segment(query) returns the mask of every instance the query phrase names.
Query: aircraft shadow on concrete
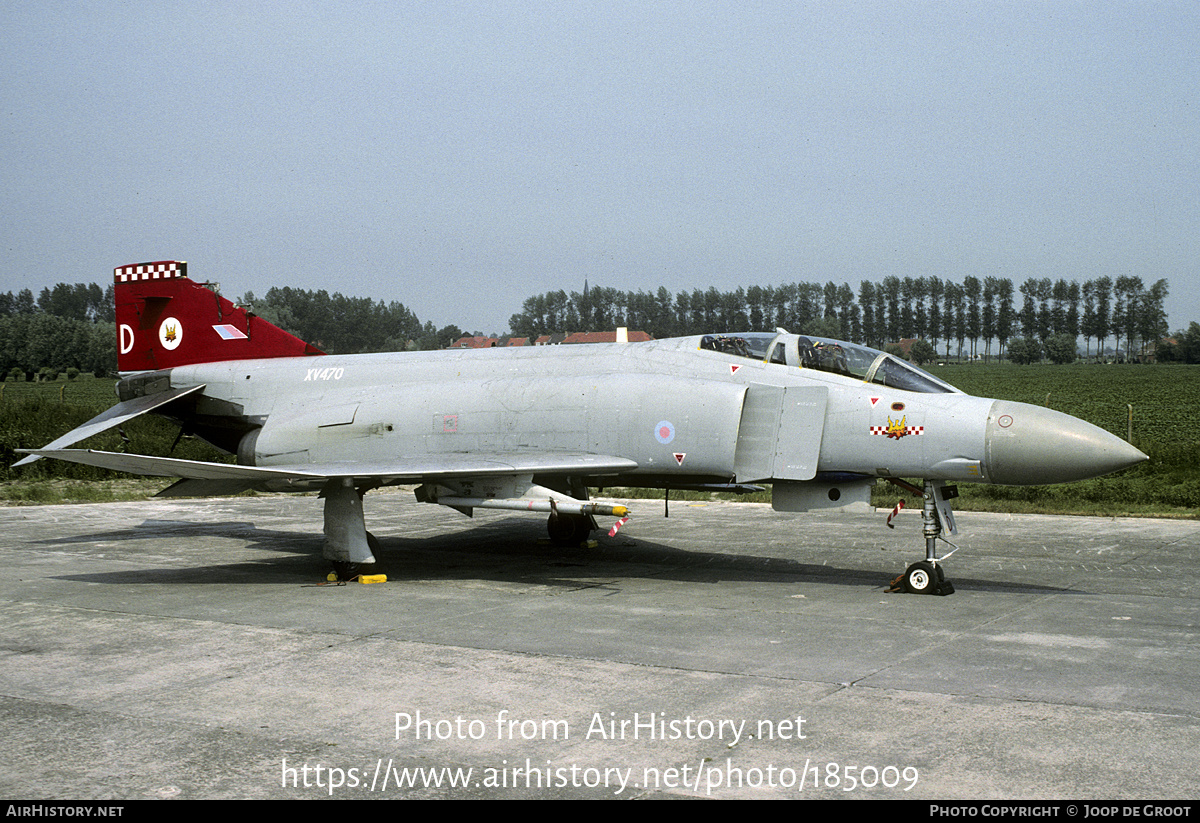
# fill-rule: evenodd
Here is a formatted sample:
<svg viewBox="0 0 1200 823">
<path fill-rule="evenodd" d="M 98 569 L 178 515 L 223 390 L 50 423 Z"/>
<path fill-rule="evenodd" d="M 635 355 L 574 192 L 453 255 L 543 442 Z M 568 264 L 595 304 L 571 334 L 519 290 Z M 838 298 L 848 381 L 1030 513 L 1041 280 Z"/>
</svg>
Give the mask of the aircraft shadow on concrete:
<svg viewBox="0 0 1200 823">
<path fill-rule="evenodd" d="M 143 540 L 150 538 L 170 538 L 192 536 L 212 537 L 216 536 L 243 537 L 247 538 L 263 533 L 251 521 L 198 522 L 182 520 L 165 520 L 149 519 L 134 527 L 109 531 L 52 538 L 36 541 L 40 545 L 67 545 L 114 541 Z"/>
<path fill-rule="evenodd" d="M 379 533 L 380 551 L 375 567 L 365 573 L 387 575 L 389 581 L 424 580 L 482 580 L 523 583 L 575 589 L 603 580 L 642 578 L 709 585 L 730 582 L 778 583 L 817 582 L 826 585 L 885 587 L 903 568 L 862 569 L 729 552 L 684 549 L 628 534 L 598 537 L 597 546 L 561 547 L 546 540 L 543 523 L 516 516 L 414 537 Z M 251 521 L 209 523 L 180 520 L 148 520 L 132 528 L 38 541 L 43 545 L 156 540 L 155 554 L 169 554 L 171 542 L 191 538 L 225 537 L 247 541 L 245 550 L 278 553 L 284 557 L 173 568 L 158 568 L 57 576 L 61 579 L 114 584 L 226 584 L 238 582 L 312 584 L 322 582 L 330 564 L 320 556 L 323 538 L 320 533 L 257 528 Z M 1077 589 L 956 576 L 951 566 L 949 575 L 960 590 L 999 592 L 1087 594 Z M 203 551 L 206 555 L 220 554 L 219 546 Z"/>
</svg>

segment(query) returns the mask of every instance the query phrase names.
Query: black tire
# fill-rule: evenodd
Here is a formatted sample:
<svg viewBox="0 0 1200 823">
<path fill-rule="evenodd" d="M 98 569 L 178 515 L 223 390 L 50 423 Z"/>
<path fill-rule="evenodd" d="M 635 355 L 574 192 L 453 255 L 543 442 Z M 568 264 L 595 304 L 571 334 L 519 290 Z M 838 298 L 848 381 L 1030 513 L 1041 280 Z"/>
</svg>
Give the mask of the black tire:
<svg viewBox="0 0 1200 823">
<path fill-rule="evenodd" d="M 586 540 L 590 534 L 591 528 L 587 517 L 576 515 L 562 515 L 552 514 L 547 521 L 548 534 L 553 544 L 561 546 L 577 546 Z"/>
<path fill-rule="evenodd" d="M 351 581 L 359 576 L 362 568 L 362 564 L 340 561 L 333 561 L 333 569 L 339 581 Z"/>
<path fill-rule="evenodd" d="M 910 565 L 904 575 L 904 587 L 907 592 L 917 594 L 932 594 L 937 588 L 941 580 L 935 567 L 926 561 L 922 561 Z"/>
</svg>

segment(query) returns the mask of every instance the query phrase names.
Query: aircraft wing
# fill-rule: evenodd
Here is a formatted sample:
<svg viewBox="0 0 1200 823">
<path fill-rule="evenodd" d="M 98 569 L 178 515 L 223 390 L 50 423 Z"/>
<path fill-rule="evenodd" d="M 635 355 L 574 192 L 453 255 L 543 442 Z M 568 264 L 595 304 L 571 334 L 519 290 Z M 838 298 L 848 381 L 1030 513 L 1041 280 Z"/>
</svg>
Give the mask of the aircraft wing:
<svg viewBox="0 0 1200 823">
<path fill-rule="evenodd" d="M 55 452 L 94 435 L 120 425 L 133 418 L 154 410 L 186 395 L 202 390 L 206 386 L 202 384 L 187 388 L 176 388 L 135 398 L 121 402 L 38 450 L 29 450 L 29 455 L 13 464 L 14 468 L 32 463 L 43 456 L 58 456 L 43 454 L 43 452 Z"/>
<path fill-rule="evenodd" d="M 209 482 L 192 484 L 188 492 L 196 494 L 217 494 L 272 481 L 304 485 L 336 478 L 350 478 L 388 482 L 428 482 L 436 479 L 512 475 L 565 474 L 616 474 L 636 469 L 639 464 L 626 458 L 584 453 L 534 452 L 488 453 L 435 453 L 395 458 L 377 462 L 356 462 L 283 465 L 259 467 L 90 450 L 45 448 L 21 451 L 37 457 L 47 457 L 141 475 L 173 477 Z"/>
<path fill-rule="evenodd" d="M 481 453 L 448 452 L 402 457 L 380 462 L 329 463 L 298 467 L 333 477 L 368 477 L 397 481 L 429 481 L 443 478 L 538 474 L 576 474 L 583 475 L 616 474 L 637 469 L 637 461 L 625 458 L 587 453 L 543 452 L 515 452 Z"/>
<path fill-rule="evenodd" d="M 290 468 L 282 470 L 180 459 L 82 449 L 45 449 L 19 450 L 36 457 L 50 457 L 71 462 L 141 475 L 185 478 L 203 480 L 320 479 L 326 476 L 319 473 L 294 470 Z"/>
</svg>

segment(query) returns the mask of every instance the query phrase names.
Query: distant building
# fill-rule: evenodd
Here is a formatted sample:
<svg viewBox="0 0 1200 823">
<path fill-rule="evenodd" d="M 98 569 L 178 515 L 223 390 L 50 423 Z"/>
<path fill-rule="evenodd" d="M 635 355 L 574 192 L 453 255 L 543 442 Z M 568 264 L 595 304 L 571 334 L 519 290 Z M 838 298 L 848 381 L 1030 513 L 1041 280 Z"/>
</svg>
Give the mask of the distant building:
<svg viewBox="0 0 1200 823">
<path fill-rule="evenodd" d="M 575 333 L 567 336 L 562 342 L 566 344 L 587 343 L 612 343 L 617 342 L 617 331 L 605 331 L 603 332 Z M 628 335 L 628 342 L 646 342 L 653 339 L 649 334 L 643 331 L 630 331 Z"/>
<path fill-rule="evenodd" d="M 449 348 L 471 348 L 473 349 L 493 347 L 497 345 L 497 338 L 478 336 L 464 336 L 451 344 Z"/>
<path fill-rule="evenodd" d="M 464 336 L 453 342 L 449 348 L 455 349 L 468 348 L 515 347 L 535 345 L 539 346 L 584 343 L 615 343 L 617 338 L 617 331 L 607 331 L 603 332 L 573 333 L 559 333 L 539 336 L 534 342 L 527 337 L 501 336 L 503 337 Z M 653 339 L 649 333 L 642 331 L 629 331 L 628 342 L 645 342 Z"/>
<path fill-rule="evenodd" d="M 543 335 L 537 338 L 535 345 L 541 346 L 546 345 L 595 343 L 612 343 L 617 342 L 617 331 L 569 333 L 558 333 L 551 335 Z M 642 331 L 629 331 L 627 335 L 627 342 L 646 342 L 654 339 L 649 333 Z"/>
<path fill-rule="evenodd" d="M 1164 355 L 1171 360 L 1176 359 L 1170 354 L 1179 352 L 1179 340 L 1171 336 L 1161 338 L 1157 341 L 1144 342 L 1136 358 L 1137 362 L 1153 364 L 1158 362 L 1158 356 L 1161 351 L 1168 352 Z"/>
<path fill-rule="evenodd" d="M 496 337 L 474 336 L 465 336 L 453 342 L 448 348 L 454 349 L 459 348 L 470 348 L 475 349 L 497 347 L 514 347 L 530 345 L 529 338 L 508 336 Z"/>
</svg>

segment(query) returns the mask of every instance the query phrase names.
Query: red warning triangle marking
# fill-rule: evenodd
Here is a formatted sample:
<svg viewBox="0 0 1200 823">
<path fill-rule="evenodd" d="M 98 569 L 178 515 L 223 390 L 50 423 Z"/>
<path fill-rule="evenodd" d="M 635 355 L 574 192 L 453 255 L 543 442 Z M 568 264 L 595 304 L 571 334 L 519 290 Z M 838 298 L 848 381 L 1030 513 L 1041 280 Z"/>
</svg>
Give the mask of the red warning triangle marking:
<svg viewBox="0 0 1200 823">
<path fill-rule="evenodd" d="M 880 399 L 879 397 L 870 397 L 870 402 L 872 406 L 876 405 Z"/>
<path fill-rule="evenodd" d="M 686 453 L 674 453 L 673 455 L 679 465 L 683 465 L 682 464 L 686 456 Z"/>
<path fill-rule="evenodd" d="M 742 366 L 738 365 L 730 364 L 730 367 L 731 375 L 737 372 L 741 367 Z"/>
</svg>

